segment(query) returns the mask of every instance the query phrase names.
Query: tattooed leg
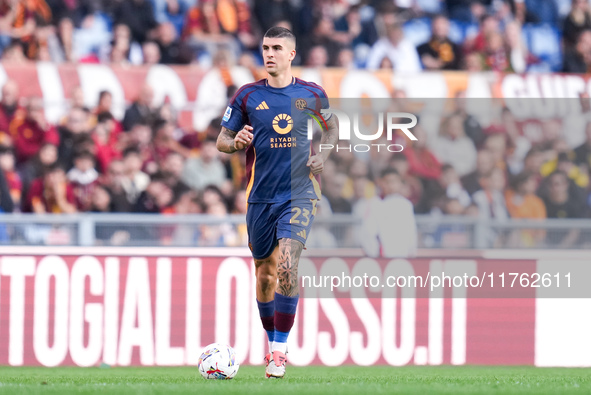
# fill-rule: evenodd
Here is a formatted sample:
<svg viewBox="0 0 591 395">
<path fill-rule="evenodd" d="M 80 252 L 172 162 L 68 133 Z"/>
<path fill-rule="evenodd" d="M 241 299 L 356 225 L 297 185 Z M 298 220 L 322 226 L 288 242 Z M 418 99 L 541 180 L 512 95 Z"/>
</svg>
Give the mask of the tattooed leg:
<svg viewBox="0 0 591 395">
<path fill-rule="evenodd" d="M 277 292 L 285 296 L 293 297 L 299 295 L 298 274 L 298 265 L 300 256 L 304 246 L 300 241 L 287 238 L 279 239 L 279 254 L 277 266 L 277 278 L 278 280 L 276 293 Z"/>
</svg>

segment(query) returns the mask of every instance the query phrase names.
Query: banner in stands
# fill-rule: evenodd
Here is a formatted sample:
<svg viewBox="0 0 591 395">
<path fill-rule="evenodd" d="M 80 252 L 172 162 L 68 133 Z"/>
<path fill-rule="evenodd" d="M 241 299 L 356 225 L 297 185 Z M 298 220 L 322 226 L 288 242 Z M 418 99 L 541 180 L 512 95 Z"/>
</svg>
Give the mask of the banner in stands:
<svg viewBox="0 0 591 395">
<path fill-rule="evenodd" d="M 249 257 L 204 257 L 121 255 L 5 255 L 0 258 L 0 365 L 86 366 L 109 365 L 195 365 L 204 346 L 215 341 L 231 344 L 236 350 L 240 363 L 261 365 L 266 349 L 266 337 L 261 325 L 255 300 L 253 264 Z M 322 364 L 327 365 L 356 364 L 422 365 L 465 364 L 564 366 L 591 366 L 590 299 L 480 298 L 461 297 L 417 298 L 394 288 L 390 298 L 369 298 L 360 294 L 327 298 L 301 297 L 295 326 L 290 338 L 289 359 L 292 365 Z M 491 263 L 485 259 L 467 260 L 417 259 L 395 261 L 411 275 L 421 265 L 441 270 L 451 265 L 466 264 L 478 272 L 480 265 Z M 302 263 L 322 273 L 330 258 L 305 258 Z M 348 265 L 360 264 L 358 259 L 348 258 Z M 540 262 L 519 260 L 534 267 Z M 379 261 L 380 268 L 392 261 Z"/>
<path fill-rule="evenodd" d="M 81 88 L 86 106 L 93 108 L 97 104 L 99 91 L 106 90 L 113 94 L 113 106 L 112 111 L 116 118 L 121 119 L 127 105 L 136 99 L 143 85 L 147 82 L 154 90 L 154 104 L 159 105 L 166 101 L 170 102 L 179 112 L 180 125 L 186 129 L 204 131 L 211 121 L 222 114 L 228 100 L 229 86 L 239 87 L 244 84 L 264 77 L 264 72 L 237 67 L 227 70 L 214 69 L 205 70 L 195 66 L 173 66 L 157 65 L 150 67 L 111 66 L 98 64 L 60 65 L 42 62 L 28 65 L 0 64 L 0 87 L 9 79 L 14 79 L 20 87 L 21 97 L 41 96 L 45 99 L 47 120 L 56 123 L 64 116 L 68 106 L 64 105 L 73 95 L 77 87 Z M 361 97 L 384 98 L 402 95 L 409 98 L 451 98 L 464 91 L 467 97 L 480 98 L 578 98 L 581 93 L 591 93 L 591 87 L 587 75 L 537 74 L 522 75 L 514 74 L 446 72 L 403 75 L 385 71 L 370 72 L 361 70 L 325 69 L 294 69 L 296 76 L 321 84 L 327 92 L 329 97 Z"/>
</svg>

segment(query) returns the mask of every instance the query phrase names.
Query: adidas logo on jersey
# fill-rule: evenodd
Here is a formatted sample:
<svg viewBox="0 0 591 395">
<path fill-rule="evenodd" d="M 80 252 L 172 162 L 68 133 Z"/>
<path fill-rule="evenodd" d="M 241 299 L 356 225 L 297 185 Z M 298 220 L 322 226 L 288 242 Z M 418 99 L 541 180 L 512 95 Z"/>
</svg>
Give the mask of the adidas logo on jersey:
<svg viewBox="0 0 591 395">
<path fill-rule="evenodd" d="M 269 109 L 269 108 L 266 102 L 264 101 L 260 103 L 256 108 L 256 110 L 264 110 Z"/>
<path fill-rule="evenodd" d="M 298 231 L 297 235 L 305 239 L 306 239 L 306 232 L 307 231 L 303 230 L 299 232 Z"/>
</svg>

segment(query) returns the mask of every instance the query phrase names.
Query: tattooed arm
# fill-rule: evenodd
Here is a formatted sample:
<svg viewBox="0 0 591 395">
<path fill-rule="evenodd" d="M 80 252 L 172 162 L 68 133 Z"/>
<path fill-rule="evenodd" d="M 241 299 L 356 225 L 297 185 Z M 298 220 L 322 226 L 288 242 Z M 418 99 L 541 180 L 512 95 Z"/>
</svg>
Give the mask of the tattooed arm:
<svg viewBox="0 0 591 395">
<path fill-rule="evenodd" d="M 336 119 L 337 117 L 333 115 L 327 122 L 328 127 L 326 131 L 323 131 L 320 144 L 323 145 L 330 145 L 333 147 L 337 145 L 338 139 L 338 125 Z M 312 174 L 316 175 L 322 172 L 323 170 L 324 163 L 328 158 L 332 149 L 322 149 L 319 153 L 309 158 L 309 159 L 306 165 L 310 167 Z"/>
<path fill-rule="evenodd" d="M 217 140 L 216 146 L 219 151 L 231 154 L 237 151 L 245 148 L 251 143 L 253 136 L 252 132 L 253 128 L 249 125 L 245 125 L 243 129 L 238 132 L 233 131 L 223 126 Z"/>
<path fill-rule="evenodd" d="M 338 125 L 337 118 L 334 114 L 326 121 L 328 129 L 322 133 L 321 141 L 320 144 L 325 144 L 329 145 L 336 146 L 338 139 Z M 318 154 L 322 156 L 323 161 L 326 161 L 332 150 L 323 150 Z"/>
</svg>

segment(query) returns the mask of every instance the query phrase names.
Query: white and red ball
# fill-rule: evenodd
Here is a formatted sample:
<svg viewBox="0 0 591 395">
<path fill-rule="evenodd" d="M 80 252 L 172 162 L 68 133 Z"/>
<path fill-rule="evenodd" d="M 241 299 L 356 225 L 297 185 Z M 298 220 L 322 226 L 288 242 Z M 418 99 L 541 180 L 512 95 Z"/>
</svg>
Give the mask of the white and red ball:
<svg viewBox="0 0 591 395">
<path fill-rule="evenodd" d="M 231 379 L 238 373 L 239 365 L 236 359 L 236 354 L 233 348 L 227 345 L 219 343 L 212 343 L 204 348 L 198 362 L 198 369 L 201 375 L 206 379 Z"/>
</svg>

